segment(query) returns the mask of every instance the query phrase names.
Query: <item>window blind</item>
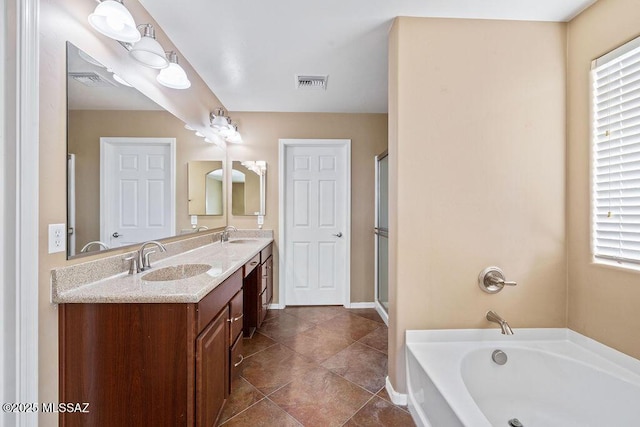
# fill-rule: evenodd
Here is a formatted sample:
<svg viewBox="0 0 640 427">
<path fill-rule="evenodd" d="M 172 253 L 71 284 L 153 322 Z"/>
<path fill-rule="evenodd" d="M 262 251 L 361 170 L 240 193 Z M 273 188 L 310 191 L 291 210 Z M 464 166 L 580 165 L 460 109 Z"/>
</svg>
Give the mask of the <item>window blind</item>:
<svg viewBox="0 0 640 427">
<path fill-rule="evenodd" d="M 612 260 L 622 263 L 640 264 L 640 39 L 636 39 L 595 61 L 592 67 L 592 109 L 593 113 L 592 126 L 593 143 L 592 166 L 592 249 L 595 258 Z"/>
</svg>

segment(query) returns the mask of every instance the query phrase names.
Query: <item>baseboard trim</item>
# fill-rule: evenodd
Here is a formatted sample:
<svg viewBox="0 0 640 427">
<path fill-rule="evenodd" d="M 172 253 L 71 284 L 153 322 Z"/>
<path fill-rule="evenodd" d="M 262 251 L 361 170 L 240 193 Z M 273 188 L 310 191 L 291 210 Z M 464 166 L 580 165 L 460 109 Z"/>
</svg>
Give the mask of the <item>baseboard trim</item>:
<svg viewBox="0 0 640 427">
<path fill-rule="evenodd" d="M 270 305 L 269 303 L 268 309 L 276 309 L 274 310 L 284 309 L 284 306 L 278 303 L 271 303 Z"/>
<path fill-rule="evenodd" d="M 398 393 L 394 389 L 390 381 L 388 375 L 385 380 L 386 384 L 386 390 L 391 400 L 395 405 L 406 406 L 408 401 L 407 394 Z"/>
<path fill-rule="evenodd" d="M 344 306 L 347 308 L 356 309 L 371 308 L 375 308 L 375 303 L 373 302 L 351 302 L 348 306 Z"/>
</svg>

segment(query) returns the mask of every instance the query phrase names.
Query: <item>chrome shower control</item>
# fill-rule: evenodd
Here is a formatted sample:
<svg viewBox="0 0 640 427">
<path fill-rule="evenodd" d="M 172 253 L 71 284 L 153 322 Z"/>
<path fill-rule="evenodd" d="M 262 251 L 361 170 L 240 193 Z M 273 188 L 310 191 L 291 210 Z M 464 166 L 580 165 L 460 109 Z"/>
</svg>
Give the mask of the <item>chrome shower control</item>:
<svg viewBox="0 0 640 427">
<path fill-rule="evenodd" d="M 516 286 L 518 283 L 511 281 L 506 281 L 503 271 L 497 267 L 493 266 L 485 269 L 479 274 L 478 279 L 478 284 L 481 290 L 491 294 L 496 293 L 502 290 L 504 286 Z"/>
</svg>

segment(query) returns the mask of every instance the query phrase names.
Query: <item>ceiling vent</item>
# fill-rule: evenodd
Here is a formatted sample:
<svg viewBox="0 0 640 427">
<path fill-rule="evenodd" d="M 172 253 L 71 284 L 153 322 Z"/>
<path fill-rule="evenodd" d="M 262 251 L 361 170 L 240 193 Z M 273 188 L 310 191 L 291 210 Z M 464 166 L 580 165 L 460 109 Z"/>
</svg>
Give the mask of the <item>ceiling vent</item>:
<svg viewBox="0 0 640 427">
<path fill-rule="evenodd" d="M 69 72 L 69 76 L 73 79 L 86 86 L 91 87 L 115 87 L 116 85 L 108 79 L 95 72 Z"/>
<path fill-rule="evenodd" d="M 327 85 L 328 75 L 314 75 L 316 76 L 308 75 L 296 75 L 296 89 L 321 89 L 326 90 Z"/>
</svg>

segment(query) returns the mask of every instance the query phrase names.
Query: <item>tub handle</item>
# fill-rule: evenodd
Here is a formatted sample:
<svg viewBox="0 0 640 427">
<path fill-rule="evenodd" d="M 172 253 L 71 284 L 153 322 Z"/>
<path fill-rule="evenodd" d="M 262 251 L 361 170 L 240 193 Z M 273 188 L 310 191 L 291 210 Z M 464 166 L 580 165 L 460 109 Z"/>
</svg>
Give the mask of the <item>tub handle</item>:
<svg viewBox="0 0 640 427">
<path fill-rule="evenodd" d="M 483 270 L 478 277 L 478 285 L 483 291 L 491 294 L 496 293 L 502 290 L 504 286 L 515 286 L 518 284 L 514 281 L 506 281 L 503 271 L 499 268 L 494 266 L 490 266 Z"/>
</svg>

